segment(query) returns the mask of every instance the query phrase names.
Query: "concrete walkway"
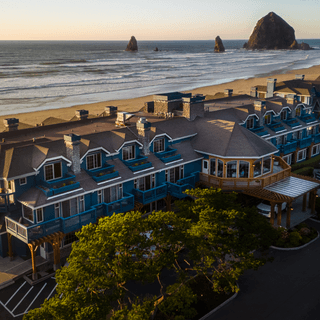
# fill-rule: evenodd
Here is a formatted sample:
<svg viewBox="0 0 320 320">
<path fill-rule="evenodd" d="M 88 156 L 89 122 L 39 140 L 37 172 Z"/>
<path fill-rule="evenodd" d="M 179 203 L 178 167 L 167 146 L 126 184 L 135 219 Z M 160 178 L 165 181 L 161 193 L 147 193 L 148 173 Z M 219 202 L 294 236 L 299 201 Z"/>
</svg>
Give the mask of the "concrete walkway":
<svg viewBox="0 0 320 320">
<path fill-rule="evenodd" d="M 18 257 L 15 257 L 13 261 L 10 261 L 10 257 L 8 257 L 4 258 L 0 257 L 0 288 L 2 288 L 12 283 L 14 279 L 16 279 L 29 272 L 32 270 L 32 266 L 31 259 L 27 260 L 23 260 L 23 259 L 17 256 Z M 37 255 L 36 260 L 36 266 L 38 266 L 42 264 L 47 261 L 45 259 Z"/>
<path fill-rule="evenodd" d="M 320 283 L 320 237 L 314 242 L 302 249 L 293 251 L 281 251 L 274 249 L 269 249 L 269 255 L 275 258 L 273 262 L 269 262 L 257 271 L 248 271 L 240 278 L 239 283 L 240 291 L 237 297 L 208 318 L 208 320 L 232 320 L 236 319 L 269 320 L 282 320 L 286 319 L 295 320 L 315 320 L 320 319 L 320 297 L 319 293 Z M 320 224 L 307 219 L 306 223 L 320 231 Z"/>
</svg>

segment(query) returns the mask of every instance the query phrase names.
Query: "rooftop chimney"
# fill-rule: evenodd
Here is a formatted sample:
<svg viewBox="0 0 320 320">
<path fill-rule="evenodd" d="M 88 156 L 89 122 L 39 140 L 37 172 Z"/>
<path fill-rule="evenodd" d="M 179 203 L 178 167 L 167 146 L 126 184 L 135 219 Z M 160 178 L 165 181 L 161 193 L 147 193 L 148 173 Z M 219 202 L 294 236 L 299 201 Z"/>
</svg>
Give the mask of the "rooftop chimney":
<svg viewBox="0 0 320 320">
<path fill-rule="evenodd" d="M 83 110 L 78 110 L 75 112 L 76 116 L 78 119 L 79 120 L 84 120 L 88 118 L 88 110 L 85 110 L 81 109 Z"/>
<path fill-rule="evenodd" d="M 268 78 L 267 81 L 267 87 L 266 98 L 270 98 L 273 97 L 276 86 L 276 83 L 277 79 L 272 78 Z"/>
<path fill-rule="evenodd" d="M 118 111 L 117 116 L 116 122 L 115 122 L 117 126 L 124 126 L 128 124 L 128 120 L 135 115 L 133 114 L 132 114 L 125 112 L 119 112 Z"/>
<path fill-rule="evenodd" d="M 64 135 L 64 140 L 66 147 L 67 158 L 72 161 L 72 165 L 71 168 L 75 175 L 81 172 L 80 163 L 80 144 L 81 136 L 71 133 L 73 134 L 70 134 Z"/>
<path fill-rule="evenodd" d="M 8 118 L 3 120 L 4 125 L 8 130 L 9 132 L 18 130 L 19 123 L 19 119 L 15 118 Z"/>
<path fill-rule="evenodd" d="M 250 94 L 252 97 L 256 97 L 257 99 L 258 95 L 258 88 L 256 87 L 251 87 Z"/>
<path fill-rule="evenodd" d="M 231 97 L 233 93 L 233 89 L 225 89 L 224 91 L 224 95 L 228 97 Z"/>
<path fill-rule="evenodd" d="M 136 125 L 137 131 L 143 145 L 142 152 L 143 155 L 149 155 L 150 153 L 149 145 L 150 141 L 150 129 L 151 125 L 147 120 L 145 117 L 141 117 L 137 122 Z"/>
<path fill-rule="evenodd" d="M 107 116 L 109 116 L 113 115 L 117 113 L 117 107 L 113 106 L 106 106 L 105 108 L 105 112 Z"/>
<path fill-rule="evenodd" d="M 298 97 L 294 94 L 288 94 L 286 98 L 287 103 L 290 104 L 294 104 L 296 102 L 297 98 Z"/>
<path fill-rule="evenodd" d="M 259 100 L 255 101 L 254 102 L 254 108 L 259 118 L 259 126 L 263 126 L 264 122 L 263 116 L 264 116 L 266 109 L 266 101 L 262 101 Z"/>
<path fill-rule="evenodd" d="M 300 74 L 296 74 L 295 77 L 296 80 L 302 80 L 303 81 L 305 77 L 305 75 Z"/>
</svg>

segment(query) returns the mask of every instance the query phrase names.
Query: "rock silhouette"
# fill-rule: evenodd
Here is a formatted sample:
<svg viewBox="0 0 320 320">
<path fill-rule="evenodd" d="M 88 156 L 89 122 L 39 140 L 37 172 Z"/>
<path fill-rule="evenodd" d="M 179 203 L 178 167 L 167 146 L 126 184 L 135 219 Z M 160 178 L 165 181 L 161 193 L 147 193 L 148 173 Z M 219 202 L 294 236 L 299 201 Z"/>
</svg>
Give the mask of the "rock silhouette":
<svg viewBox="0 0 320 320">
<path fill-rule="evenodd" d="M 298 44 L 295 38 L 295 32 L 293 28 L 284 20 L 276 14 L 274 12 L 270 12 L 265 16 L 258 21 L 250 37 L 248 42 L 244 44 L 244 48 L 253 50 L 258 49 L 265 49 L 269 50 L 276 49 L 299 49 L 306 48 L 305 43 L 302 48 L 302 46 Z"/>
<path fill-rule="evenodd" d="M 126 51 L 138 51 L 138 47 L 136 38 L 133 36 L 132 36 L 127 46 Z"/>
<path fill-rule="evenodd" d="M 224 52 L 225 50 L 224 46 L 220 37 L 218 35 L 215 40 L 215 43 L 214 52 Z"/>
</svg>

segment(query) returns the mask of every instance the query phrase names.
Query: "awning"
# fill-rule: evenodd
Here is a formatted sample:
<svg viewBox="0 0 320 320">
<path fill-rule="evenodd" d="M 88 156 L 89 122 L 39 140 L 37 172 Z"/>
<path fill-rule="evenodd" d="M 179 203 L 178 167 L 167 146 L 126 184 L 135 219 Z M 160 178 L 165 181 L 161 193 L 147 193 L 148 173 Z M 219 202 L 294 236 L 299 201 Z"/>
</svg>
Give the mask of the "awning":
<svg viewBox="0 0 320 320">
<path fill-rule="evenodd" d="M 316 182 L 312 179 L 313 181 L 300 178 L 292 176 L 288 177 L 265 187 L 263 188 L 266 190 L 280 194 L 286 196 L 293 198 L 296 198 L 320 186 L 320 183 Z"/>
</svg>

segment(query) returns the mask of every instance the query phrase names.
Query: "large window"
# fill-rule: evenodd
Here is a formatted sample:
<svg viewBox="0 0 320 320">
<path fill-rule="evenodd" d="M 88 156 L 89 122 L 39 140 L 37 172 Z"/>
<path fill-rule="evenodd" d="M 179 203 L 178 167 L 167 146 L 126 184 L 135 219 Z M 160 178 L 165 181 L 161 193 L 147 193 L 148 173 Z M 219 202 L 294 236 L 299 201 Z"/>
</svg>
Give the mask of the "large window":
<svg viewBox="0 0 320 320">
<path fill-rule="evenodd" d="M 316 155 L 320 153 L 320 144 L 316 144 L 318 145 L 314 145 L 312 148 L 312 156 Z"/>
<path fill-rule="evenodd" d="M 62 177 L 62 171 L 61 162 L 57 162 L 52 164 L 47 165 L 46 164 L 44 168 L 45 172 L 45 180 L 50 180 L 57 179 Z"/>
<path fill-rule="evenodd" d="M 265 174 L 271 171 L 271 156 L 264 158 L 263 161 L 263 173 Z"/>
<path fill-rule="evenodd" d="M 140 190 L 145 191 L 151 189 L 155 187 L 155 174 L 152 174 L 150 175 L 136 179 L 134 181 L 134 188 Z"/>
<path fill-rule="evenodd" d="M 166 181 L 170 182 L 175 183 L 180 179 L 182 179 L 184 176 L 184 168 L 183 166 L 180 166 L 166 170 L 165 174 L 166 176 Z"/>
<path fill-rule="evenodd" d="M 291 165 L 292 161 L 292 153 L 290 154 L 285 156 L 284 155 L 282 159 L 289 165 Z"/>
<path fill-rule="evenodd" d="M 264 117 L 264 122 L 266 125 L 271 124 L 271 114 L 269 113 L 270 114 L 266 114 Z"/>
<path fill-rule="evenodd" d="M 135 146 L 133 145 L 129 145 L 131 146 L 127 146 L 123 147 L 122 152 L 122 156 L 123 160 L 127 160 L 134 159 L 135 157 Z"/>
<path fill-rule="evenodd" d="M 165 139 L 163 138 L 159 139 L 158 139 L 154 141 L 153 146 L 154 152 L 161 152 L 165 151 Z"/>
<path fill-rule="evenodd" d="M 214 159 L 210 159 L 210 175 L 214 175 L 215 177 L 216 173 L 216 159 L 212 158 Z"/>
<path fill-rule="evenodd" d="M 62 216 L 65 218 L 73 215 L 78 214 L 78 198 L 72 198 L 74 199 L 67 200 L 62 202 Z"/>
<path fill-rule="evenodd" d="M 247 119 L 246 124 L 247 129 L 251 129 L 254 128 L 254 118 L 253 117 L 249 117 L 251 118 Z"/>
<path fill-rule="evenodd" d="M 108 188 L 104 189 L 104 202 L 108 203 L 113 202 L 119 200 L 123 198 L 123 191 L 122 184 L 121 184 Z"/>
<path fill-rule="evenodd" d="M 302 149 L 304 150 L 300 150 L 297 154 L 297 162 L 302 161 L 306 159 L 306 150 L 308 149 Z"/>
<path fill-rule="evenodd" d="M 101 166 L 101 153 L 97 153 L 95 154 L 89 155 L 86 157 L 87 161 L 87 169 L 90 170 L 98 168 L 102 167 Z"/>
<path fill-rule="evenodd" d="M 55 214 L 55 218 L 59 218 L 60 216 L 60 203 L 56 203 L 54 206 Z"/>
<path fill-rule="evenodd" d="M 287 110 L 282 110 L 280 116 L 281 116 L 281 120 L 286 120 L 287 118 Z"/>
<path fill-rule="evenodd" d="M 250 166 L 249 162 L 243 161 L 239 161 L 239 177 L 242 178 L 249 178 L 249 164 Z"/>
<path fill-rule="evenodd" d="M 33 211 L 32 209 L 24 205 L 23 206 L 23 217 L 28 220 L 32 222 L 34 222 L 34 218 Z"/>
<path fill-rule="evenodd" d="M 259 159 L 255 161 L 253 165 L 254 169 L 254 177 L 260 176 L 262 173 L 262 163 L 261 159 Z"/>
<path fill-rule="evenodd" d="M 222 161 L 218 159 L 217 168 L 217 176 L 219 177 L 223 177 L 223 169 L 224 165 L 223 161 Z"/>
<path fill-rule="evenodd" d="M 43 209 L 41 208 L 37 209 L 36 210 L 37 223 L 39 223 L 43 221 L 44 220 L 43 217 Z"/>
<path fill-rule="evenodd" d="M 227 164 L 227 178 L 236 178 L 237 176 L 237 161 L 229 161 Z"/>
</svg>

